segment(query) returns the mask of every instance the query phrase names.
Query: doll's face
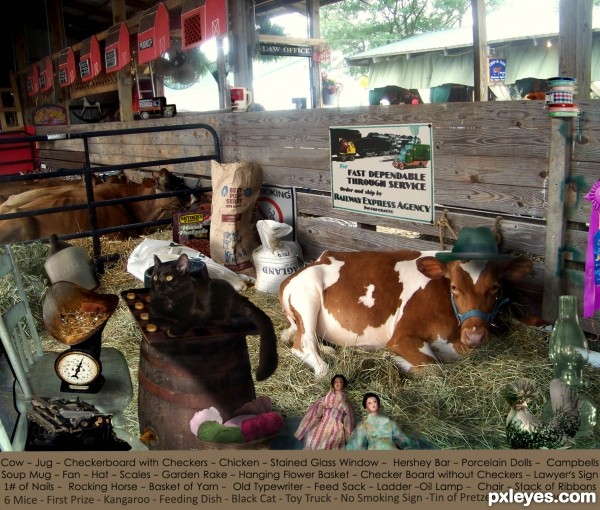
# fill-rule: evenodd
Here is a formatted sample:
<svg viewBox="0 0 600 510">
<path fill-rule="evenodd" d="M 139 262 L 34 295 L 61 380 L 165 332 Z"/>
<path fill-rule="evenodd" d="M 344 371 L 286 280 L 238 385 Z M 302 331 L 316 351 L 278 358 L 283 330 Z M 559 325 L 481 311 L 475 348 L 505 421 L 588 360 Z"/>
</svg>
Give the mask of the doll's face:
<svg viewBox="0 0 600 510">
<path fill-rule="evenodd" d="M 366 402 L 366 410 L 370 413 L 374 413 L 378 412 L 379 406 L 377 399 L 374 397 L 369 397 Z"/>
<path fill-rule="evenodd" d="M 332 387 L 333 386 L 334 391 L 343 391 L 344 389 L 344 383 L 343 379 L 339 378 L 334 379 L 333 383 Z"/>
</svg>

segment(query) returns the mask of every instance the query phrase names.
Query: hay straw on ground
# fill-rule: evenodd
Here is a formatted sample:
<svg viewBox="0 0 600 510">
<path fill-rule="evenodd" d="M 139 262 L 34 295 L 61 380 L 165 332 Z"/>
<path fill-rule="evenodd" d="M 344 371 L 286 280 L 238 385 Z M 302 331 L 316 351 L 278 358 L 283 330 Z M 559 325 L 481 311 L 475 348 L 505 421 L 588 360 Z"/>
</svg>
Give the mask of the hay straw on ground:
<svg viewBox="0 0 600 510">
<path fill-rule="evenodd" d="M 400 371 L 385 352 L 371 352 L 347 348 L 335 348 L 335 356 L 324 355 L 330 366 L 327 376 L 318 380 L 306 365 L 291 354 L 290 346 L 279 340 L 280 363 L 275 375 L 265 381 L 255 383 L 257 395 L 271 396 L 275 410 L 288 417 L 301 417 L 310 405 L 329 390 L 329 381 L 335 373 L 345 374 L 349 382 L 347 391 L 359 417 L 363 415 L 361 404 L 363 394 L 372 390 L 380 395 L 383 412 L 397 420 L 403 429 L 418 434 L 442 449 L 507 449 L 503 427 L 509 409 L 501 397 L 501 390 L 506 383 L 518 377 L 528 377 L 537 384 L 541 397 L 532 407 L 534 414 L 540 414 L 543 401 L 548 396 L 548 384 L 554 373 L 548 357 L 549 333 L 525 326 L 508 316 L 504 318 L 507 325 L 507 332 L 493 339 L 491 343 L 457 362 L 427 367 L 420 377 L 408 377 Z M 134 435 L 139 435 L 137 415 L 137 375 L 141 331 L 122 302 L 107 323 L 103 337 L 103 345 L 116 347 L 123 352 L 128 362 L 134 387 L 134 399 L 126 413 L 126 429 Z M 41 325 L 41 297 L 48 284 L 43 268 L 48 246 L 41 243 L 14 246 L 15 257 L 24 278 L 34 314 Z M 143 239 L 136 239 L 122 242 L 103 240 L 103 253 L 119 253 L 121 259 L 107 264 L 98 291 L 119 294 L 122 290 L 144 286 L 141 282 L 126 272 L 126 262 L 131 252 Z M 282 313 L 276 296 L 250 288 L 243 293 L 271 317 L 279 338 L 288 325 Z M 590 385 L 583 391 L 600 404 L 600 370 L 587 366 L 584 374 Z M 600 448 L 600 432 L 597 426 L 594 433 L 576 441 L 577 448 Z M 252 366 L 257 367 L 259 337 L 248 336 L 248 344 Z M 45 349 L 62 350 L 63 346 L 47 335 L 43 335 Z M 171 240 L 171 231 L 167 230 L 149 237 Z M 72 242 L 90 249 L 91 244 L 82 240 Z M 0 291 L 0 302 L 5 298 Z"/>
</svg>

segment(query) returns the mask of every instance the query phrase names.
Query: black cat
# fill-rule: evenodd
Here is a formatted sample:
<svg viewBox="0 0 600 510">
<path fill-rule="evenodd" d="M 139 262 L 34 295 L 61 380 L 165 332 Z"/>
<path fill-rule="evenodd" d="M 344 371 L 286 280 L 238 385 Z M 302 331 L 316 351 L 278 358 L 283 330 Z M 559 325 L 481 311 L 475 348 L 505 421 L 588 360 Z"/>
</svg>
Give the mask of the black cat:
<svg viewBox="0 0 600 510">
<path fill-rule="evenodd" d="M 161 262 L 157 256 L 153 257 L 155 262 L 151 282 L 149 313 L 153 323 L 165 330 L 168 336 L 175 337 L 180 336 L 190 329 L 200 326 L 210 320 L 229 320 L 234 317 L 245 317 L 250 319 L 258 326 L 260 335 L 259 362 L 255 377 L 258 381 L 266 379 L 274 373 L 278 364 L 277 339 L 272 322 L 268 315 L 246 298 L 237 292 L 226 280 L 198 278 L 191 276 L 189 270 L 189 258 L 183 253 L 177 260 L 175 265 Z"/>
</svg>

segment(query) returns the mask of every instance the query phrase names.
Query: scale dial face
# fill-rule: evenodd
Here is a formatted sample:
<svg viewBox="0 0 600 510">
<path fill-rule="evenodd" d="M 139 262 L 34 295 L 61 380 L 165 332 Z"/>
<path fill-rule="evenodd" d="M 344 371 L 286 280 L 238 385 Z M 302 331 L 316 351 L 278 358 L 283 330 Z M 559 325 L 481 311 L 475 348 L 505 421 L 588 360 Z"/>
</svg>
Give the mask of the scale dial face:
<svg viewBox="0 0 600 510">
<path fill-rule="evenodd" d="M 90 384 L 100 376 L 101 372 L 101 362 L 86 352 L 74 350 L 68 350 L 58 356 L 55 362 L 55 371 L 60 379 L 71 385 L 83 386 Z"/>
</svg>

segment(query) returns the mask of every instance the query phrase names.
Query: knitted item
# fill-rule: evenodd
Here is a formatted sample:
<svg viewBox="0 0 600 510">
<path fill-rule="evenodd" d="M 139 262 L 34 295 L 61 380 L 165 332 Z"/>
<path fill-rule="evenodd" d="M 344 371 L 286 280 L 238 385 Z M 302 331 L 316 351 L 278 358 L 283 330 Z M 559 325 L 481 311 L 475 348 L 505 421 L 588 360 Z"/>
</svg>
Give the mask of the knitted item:
<svg viewBox="0 0 600 510">
<path fill-rule="evenodd" d="M 271 412 L 272 410 L 272 403 L 270 398 L 266 396 L 260 396 L 255 399 L 249 402 L 245 403 L 236 410 L 233 414 L 233 416 L 236 416 L 244 414 L 247 415 L 251 414 L 254 415 Z"/>
<path fill-rule="evenodd" d="M 240 427 L 227 427 L 215 421 L 204 421 L 198 429 L 197 437 L 205 441 L 224 443 L 239 443 L 244 442 L 244 438 L 240 432 Z"/>
<path fill-rule="evenodd" d="M 214 407 L 210 407 L 196 412 L 190 421 L 190 428 L 192 433 L 196 435 L 199 428 L 202 423 L 206 421 L 215 421 L 220 424 L 224 422 L 218 410 Z"/>
<path fill-rule="evenodd" d="M 270 412 L 268 413 L 260 414 L 253 418 L 249 418 L 243 421 L 240 426 L 241 433 L 245 441 L 251 441 L 272 435 L 281 430 L 284 426 L 284 421 L 281 415 L 275 412 Z"/>
</svg>

